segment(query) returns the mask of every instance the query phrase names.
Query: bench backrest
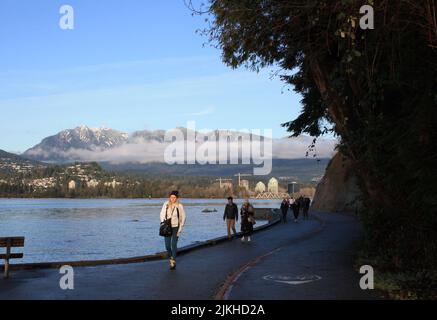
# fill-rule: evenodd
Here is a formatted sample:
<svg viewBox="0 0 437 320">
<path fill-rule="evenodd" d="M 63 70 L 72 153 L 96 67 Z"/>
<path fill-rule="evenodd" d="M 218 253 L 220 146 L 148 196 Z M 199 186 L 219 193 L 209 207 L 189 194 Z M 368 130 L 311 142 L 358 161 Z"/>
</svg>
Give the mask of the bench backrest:
<svg viewBox="0 0 437 320">
<path fill-rule="evenodd" d="M 2 237 L 4 238 L 0 238 L 0 247 L 24 247 L 24 245 L 25 237 Z"/>
</svg>

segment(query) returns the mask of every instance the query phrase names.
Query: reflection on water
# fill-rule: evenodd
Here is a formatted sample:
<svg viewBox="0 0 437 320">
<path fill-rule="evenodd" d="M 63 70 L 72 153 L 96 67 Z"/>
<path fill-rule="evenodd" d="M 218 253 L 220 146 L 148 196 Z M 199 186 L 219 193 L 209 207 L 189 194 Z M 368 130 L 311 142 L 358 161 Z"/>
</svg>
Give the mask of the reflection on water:
<svg viewBox="0 0 437 320">
<path fill-rule="evenodd" d="M 24 251 L 26 257 L 19 262 L 35 262 L 103 259 L 138 256 L 163 251 L 163 239 L 158 236 L 159 222 L 159 213 L 163 203 L 167 199 L 136 199 L 132 200 L 106 199 L 0 199 L 0 237 L 7 236 L 26 236 L 26 241 Z M 225 200 L 182 199 L 187 215 L 187 221 L 178 246 L 182 246 L 224 235 L 226 234 L 226 228 L 222 219 Z M 253 200 L 254 206 L 261 208 L 278 207 L 280 201 L 274 200 Z M 217 209 L 219 212 L 205 213 L 201 212 L 204 208 Z M 241 201 L 235 201 L 240 206 Z M 257 224 L 266 223 L 261 221 Z"/>
</svg>

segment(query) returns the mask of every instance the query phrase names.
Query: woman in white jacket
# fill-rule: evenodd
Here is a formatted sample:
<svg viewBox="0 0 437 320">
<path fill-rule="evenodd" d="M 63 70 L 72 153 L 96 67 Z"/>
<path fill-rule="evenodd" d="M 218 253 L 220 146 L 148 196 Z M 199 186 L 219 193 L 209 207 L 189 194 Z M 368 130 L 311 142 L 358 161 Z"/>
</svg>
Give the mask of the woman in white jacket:
<svg viewBox="0 0 437 320">
<path fill-rule="evenodd" d="M 165 202 L 162 208 L 160 215 L 160 221 L 162 222 L 167 219 L 171 219 L 172 231 L 172 235 L 168 237 L 165 237 L 165 243 L 166 249 L 170 258 L 170 269 L 173 270 L 176 268 L 177 244 L 179 238 L 181 234 L 186 219 L 186 215 L 183 207 L 181 203 L 179 203 L 179 191 L 172 191 L 167 202 Z"/>
</svg>

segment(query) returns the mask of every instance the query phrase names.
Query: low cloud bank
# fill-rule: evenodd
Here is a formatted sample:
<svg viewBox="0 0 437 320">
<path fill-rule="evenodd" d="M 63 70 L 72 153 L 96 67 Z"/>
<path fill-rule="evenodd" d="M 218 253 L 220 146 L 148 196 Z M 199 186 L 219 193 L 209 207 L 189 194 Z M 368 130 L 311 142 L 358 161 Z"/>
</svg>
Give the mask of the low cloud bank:
<svg viewBox="0 0 437 320">
<path fill-rule="evenodd" d="M 168 154 L 168 148 L 172 143 L 164 143 L 156 141 L 147 141 L 139 138 L 113 148 L 104 150 L 102 149 L 91 150 L 83 149 L 69 149 L 68 151 L 52 150 L 34 149 L 29 152 L 30 156 L 46 159 L 64 159 L 68 161 L 86 161 L 109 162 L 117 164 L 132 162 L 140 163 L 161 162 L 169 162 L 165 160 L 166 149 Z M 256 143 L 242 140 L 245 142 L 228 142 L 228 151 L 231 155 L 229 158 L 227 152 L 217 152 L 217 157 L 206 150 L 213 150 L 216 146 L 215 141 L 209 142 L 196 143 L 195 152 L 192 149 L 185 152 L 183 143 L 173 144 L 171 149 L 183 150 L 181 152 L 175 152 L 172 156 L 172 161 L 182 162 L 185 160 L 199 160 L 199 155 L 204 159 L 215 159 L 223 161 L 229 160 L 238 161 L 243 159 L 247 161 L 249 156 L 254 161 L 264 158 L 270 154 L 269 140 L 262 144 L 260 149 Z M 295 138 L 272 139 L 271 142 L 272 159 L 294 159 L 305 158 L 308 151 L 310 156 L 315 155 L 320 158 L 331 158 L 335 153 L 335 148 L 338 143 L 337 139 L 318 139 L 314 150 L 310 151 L 309 147 L 314 139 L 305 135 Z M 258 155 L 261 150 L 262 156 Z"/>
</svg>

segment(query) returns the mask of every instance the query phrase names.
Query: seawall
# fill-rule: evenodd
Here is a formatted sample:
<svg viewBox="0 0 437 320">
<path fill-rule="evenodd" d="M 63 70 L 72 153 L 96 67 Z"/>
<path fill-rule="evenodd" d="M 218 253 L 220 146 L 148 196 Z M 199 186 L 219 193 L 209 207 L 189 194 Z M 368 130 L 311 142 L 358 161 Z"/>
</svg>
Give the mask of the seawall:
<svg viewBox="0 0 437 320">
<path fill-rule="evenodd" d="M 99 260 L 67 261 L 18 264 L 10 264 L 10 270 L 23 270 L 59 268 L 65 265 L 68 265 L 73 267 L 88 266 L 110 265 L 136 263 L 166 259 L 168 254 L 165 252 L 159 252 L 154 254 L 134 257 Z M 270 221 L 267 224 L 253 228 L 255 233 L 270 228 L 280 222 L 280 216 L 277 209 L 265 209 L 255 209 L 255 219 L 266 220 Z M 199 249 L 216 245 L 228 241 L 227 235 L 220 237 L 192 244 L 178 249 L 178 254 L 183 255 Z M 239 232 L 237 237 L 241 237 L 241 232 Z M 4 266 L 0 265 L 3 270 Z"/>
</svg>

